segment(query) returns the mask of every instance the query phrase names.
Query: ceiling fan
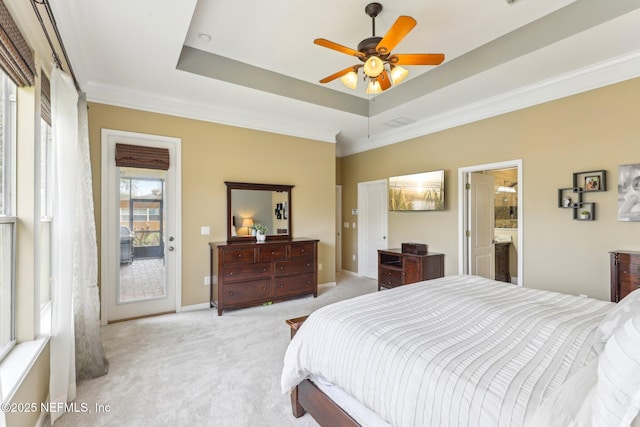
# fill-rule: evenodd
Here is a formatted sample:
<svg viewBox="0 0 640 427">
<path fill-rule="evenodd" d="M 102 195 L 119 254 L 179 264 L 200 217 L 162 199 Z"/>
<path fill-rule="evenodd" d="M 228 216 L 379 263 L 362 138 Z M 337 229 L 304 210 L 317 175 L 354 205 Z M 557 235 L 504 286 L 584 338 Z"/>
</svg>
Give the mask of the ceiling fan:
<svg viewBox="0 0 640 427">
<path fill-rule="evenodd" d="M 382 10 L 382 5 L 378 3 L 369 3 L 365 9 L 365 13 L 372 18 L 372 36 L 361 41 L 355 50 L 322 38 L 314 39 L 315 44 L 343 53 L 357 57 L 362 63 L 347 68 L 322 79 L 319 83 L 328 83 L 340 77 L 343 84 L 354 90 L 357 86 L 359 68 L 363 68 L 364 79 L 369 81 L 366 94 L 377 94 L 400 82 L 408 75 L 408 71 L 401 66 L 426 65 L 438 65 L 444 61 L 444 54 L 391 54 L 392 49 L 414 28 L 417 23 L 415 19 L 409 16 L 400 16 L 384 36 L 380 37 L 375 36 L 375 19 Z"/>
</svg>

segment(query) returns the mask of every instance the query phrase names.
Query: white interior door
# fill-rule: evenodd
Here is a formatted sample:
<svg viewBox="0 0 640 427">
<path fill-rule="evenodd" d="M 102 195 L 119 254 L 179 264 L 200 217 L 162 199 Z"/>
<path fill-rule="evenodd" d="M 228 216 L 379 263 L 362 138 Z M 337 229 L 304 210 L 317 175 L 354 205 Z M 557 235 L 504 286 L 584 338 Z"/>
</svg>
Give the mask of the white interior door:
<svg viewBox="0 0 640 427">
<path fill-rule="evenodd" d="M 495 264 L 494 231 L 495 220 L 494 209 L 494 176 L 477 173 L 471 173 L 469 176 L 469 226 L 470 274 L 495 279 Z"/>
<path fill-rule="evenodd" d="M 162 137 L 107 130 L 103 130 L 102 143 L 102 204 L 101 311 L 102 323 L 177 311 L 180 306 L 180 288 L 178 279 L 180 268 L 180 227 L 179 166 L 180 140 Z M 115 163 L 115 143 L 161 148 L 169 150 L 170 165 L 168 170 L 117 167 Z"/>
<path fill-rule="evenodd" d="M 342 186 L 337 184 L 336 189 L 336 224 L 335 247 L 335 271 L 340 272 L 342 269 L 342 205 Z"/>
<path fill-rule="evenodd" d="M 388 203 L 387 180 L 378 180 L 358 184 L 358 239 L 359 243 L 358 254 L 359 252 L 358 269 L 359 275 L 371 278 L 377 279 L 378 272 L 377 263 L 378 258 L 377 249 L 388 249 L 387 231 L 388 233 Z"/>
</svg>

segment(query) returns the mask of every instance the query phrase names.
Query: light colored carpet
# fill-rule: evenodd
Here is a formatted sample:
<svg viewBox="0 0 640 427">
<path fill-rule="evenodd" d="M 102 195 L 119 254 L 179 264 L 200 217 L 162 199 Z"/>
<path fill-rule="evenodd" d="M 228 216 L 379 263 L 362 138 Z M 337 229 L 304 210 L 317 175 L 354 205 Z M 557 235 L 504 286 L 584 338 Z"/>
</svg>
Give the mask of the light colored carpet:
<svg viewBox="0 0 640 427">
<path fill-rule="evenodd" d="M 308 314 L 327 304 L 377 290 L 377 281 L 344 274 L 337 274 L 338 285 L 320 285 L 317 299 L 310 296 L 264 306 L 227 311 L 219 318 L 214 310 L 201 310 L 128 321 L 109 325 L 102 329 L 103 342 L 111 370 L 105 377 L 79 382 L 76 403 L 86 404 L 91 413 L 67 413 L 54 426 L 221 426 L 226 427 L 245 426 L 276 427 L 289 426 L 304 427 L 317 425 L 309 415 L 296 420 L 291 414 L 289 395 L 280 392 L 280 377 L 284 353 L 290 338 L 290 331 L 284 320 Z M 111 406 L 109 412 L 98 413 L 94 411 L 96 404 Z"/>
</svg>

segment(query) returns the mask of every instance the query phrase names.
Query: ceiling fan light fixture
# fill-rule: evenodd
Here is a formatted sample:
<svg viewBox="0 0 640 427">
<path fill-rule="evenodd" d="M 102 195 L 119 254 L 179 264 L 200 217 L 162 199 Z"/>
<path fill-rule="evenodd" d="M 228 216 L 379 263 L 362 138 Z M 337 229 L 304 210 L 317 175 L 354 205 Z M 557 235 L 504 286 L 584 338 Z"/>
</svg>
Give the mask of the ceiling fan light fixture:
<svg viewBox="0 0 640 427">
<path fill-rule="evenodd" d="M 356 89 L 357 85 L 358 77 L 357 73 L 355 71 L 351 71 L 341 77 L 341 82 L 348 88 L 352 89 Z"/>
<path fill-rule="evenodd" d="M 375 95 L 381 93 L 382 91 L 380 84 L 376 79 L 371 79 L 368 85 L 366 90 L 366 94 L 373 95 Z"/>
<path fill-rule="evenodd" d="M 364 72 L 367 76 L 375 78 L 381 74 L 384 69 L 384 62 L 378 57 L 372 54 L 366 61 L 363 67 Z"/>
<path fill-rule="evenodd" d="M 390 75 L 393 85 L 399 84 L 401 82 L 405 79 L 408 74 L 408 70 L 402 67 L 398 66 L 393 66 L 391 70 Z"/>
</svg>

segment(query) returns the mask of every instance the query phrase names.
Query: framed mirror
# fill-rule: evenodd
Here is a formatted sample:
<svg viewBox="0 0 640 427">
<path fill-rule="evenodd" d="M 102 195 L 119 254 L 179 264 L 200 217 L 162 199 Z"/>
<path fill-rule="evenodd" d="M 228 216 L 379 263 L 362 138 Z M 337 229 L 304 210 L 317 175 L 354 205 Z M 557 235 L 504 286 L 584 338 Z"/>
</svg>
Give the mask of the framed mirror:
<svg viewBox="0 0 640 427">
<path fill-rule="evenodd" d="M 291 192 L 293 185 L 262 184 L 234 182 L 225 182 L 227 189 L 227 216 L 228 220 L 227 233 L 227 241 L 237 241 L 256 240 L 254 229 L 258 224 L 265 226 L 267 230 L 265 234 L 267 240 L 286 240 L 292 238 L 291 221 Z"/>
</svg>

